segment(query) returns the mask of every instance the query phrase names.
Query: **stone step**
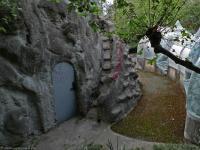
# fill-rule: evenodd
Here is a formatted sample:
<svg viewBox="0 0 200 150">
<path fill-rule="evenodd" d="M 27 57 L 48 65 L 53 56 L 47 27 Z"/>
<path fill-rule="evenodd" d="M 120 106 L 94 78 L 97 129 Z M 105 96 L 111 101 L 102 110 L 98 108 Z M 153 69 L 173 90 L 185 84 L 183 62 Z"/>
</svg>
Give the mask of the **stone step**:
<svg viewBox="0 0 200 150">
<path fill-rule="evenodd" d="M 117 106 L 113 108 L 111 112 L 112 115 L 114 116 L 118 116 L 122 111 L 121 106 Z"/>
<path fill-rule="evenodd" d="M 123 55 L 124 60 L 128 60 L 128 58 L 129 60 L 128 55 Z"/>
<path fill-rule="evenodd" d="M 141 96 L 140 92 L 135 91 L 134 89 L 132 90 L 128 88 L 127 87 L 126 91 L 125 91 L 119 96 L 118 97 L 118 102 L 122 103 L 126 103 L 132 99 L 135 98 L 139 98 L 137 97 Z"/>
<path fill-rule="evenodd" d="M 110 50 L 105 50 L 103 54 L 104 61 L 105 60 L 110 60 L 111 58 L 111 54 Z"/>
<path fill-rule="evenodd" d="M 112 76 L 109 74 L 101 77 L 101 82 L 106 83 L 112 82 Z"/>
<path fill-rule="evenodd" d="M 139 98 L 137 97 L 141 96 L 141 92 L 138 92 L 134 90 L 133 93 L 133 97 L 131 98 Z"/>
<path fill-rule="evenodd" d="M 137 61 L 137 57 L 131 57 L 131 62 L 132 62 L 136 63 Z"/>
<path fill-rule="evenodd" d="M 129 81 L 130 73 L 128 72 L 126 72 L 123 74 L 124 78 L 125 81 Z"/>
<path fill-rule="evenodd" d="M 124 75 L 124 79 L 125 81 L 129 81 L 130 75 L 130 73 L 129 72 L 125 72 Z"/>
<path fill-rule="evenodd" d="M 129 55 L 124 55 L 124 60 L 127 61 L 125 60 L 132 62 L 133 62 L 133 58 L 129 57 L 127 56 Z"/>
<path fill-rule="evenodd" d="M 132 53 L 128 54 L 133 58 L 137 58 L 137 54 L 130 54 Z"/>
<path fill-rule="evenodd" d="M 129 86 L 135 88 L 136 87 L 136 83 L 135 80 L 131 80 L 133 81 L 129 81 Z"/>
<path fill-rule="evenodd" d="M 111 49 L 111 46 L 110 41 L 104 41 L 103 44 L 103 49 L 106 50 L 107 50 Z"/>
<path fill-rule="evenodd" d="M 135 72 L 130 72 L 130 79 L 132 80 L 136 80 L 138 78 L 138 74 Z"/>
<path fill-rule="evenodd" d="M 102 40 L 105 41 L 109 41 L 110 40 L 109 37 L 103 36 L 102 35 Z"/>
<path fill-rule="evenodd" d="M 129 100 L 134 97 L 135 93 L 134 88 L 132 91 L 128 86 L 125 91 L 120 95 L 118 97 L 118 101 L 120 102 L 124 102 Z"/>
<path fill-rule="evenodd" d="M 102 74 L 105 75 L 109 75 L 111 73 L 111 69 L 107 70 L 102 69 Z"/>
<path fill-rule="evenodd" d="M 136 93 L 142 93 L 140 87 L 141 89 L 141 87 L 137 85 L 137 84 L 133 82 L 134 83 L 130 83 L 129 86 L 129 88 L 134 91 L 136 92 L 138 92 L 133 94 L 136 95 L 138 94 Z"/>
<path fill-rule="evenodd" d="M 128 51 L 124 50 L 123 54 L 128 56 Z"/>
<path fill-rule="evenodd" d="M 123 81 L 123 86 L 126 87 L 130 84 L 129 83 L 128 81 Z"/>
<path fill-rule="evenodd" d="M 132 56 L 130 55 L 128 55 L 128 58 L 132 58 Z"/>
<path fill-rule="evenodd" d="M 126 77 L 128 77 L 130 74 L 128 70 L 126 73 L 125 71 L 123 75 Z"/>
<path fill-rule="evenodd" d="M 127 96 L 127 98 L 130 98 L 128 99 L 133 98 L 134 94 L 134 90 L 132 90 L 129 88 L 128 87 L 125 91 L 125 92 Z"/>
<path fill-rule="evenodd" d="M 130 61 L 126 60 L 124 63 L 125 67 L 129 67 L 127 68 L 132 67 L 133 67 L 133 65 Z"/>
<path fill-rule="evenodd" d="M 119 102 L 121 102 L 127 100 L 127 96 L 126 93 L 123 93 L 119 96 L 118 97 Z"/>
<path fill-rule="evenodd" d="M 126 60 L 125 62 L 124 60 L 124 64 L 128 65 L 133 63 L 129 62 L 131 61 Z"/>
<path fill-rule="evenodd" d="M 129 75 L 131 73 L 136 73 L 136 69 L 135 71 L 134 66 L 133 68 L 132 66 L 128 68 Z"/>
<path fill-rule="evenodd" d="M 134 62 L 132 60 L 133 58 L 132 57 L 128 57 L 128 60 L 132 62 Z"/>
<path fill-rule="evenodd" d="M 111 70 L 111 65 L 110 61 L 104 61 L 103 65 L 102 69 L 103 67 L 103 70 Z"/>
</svg>

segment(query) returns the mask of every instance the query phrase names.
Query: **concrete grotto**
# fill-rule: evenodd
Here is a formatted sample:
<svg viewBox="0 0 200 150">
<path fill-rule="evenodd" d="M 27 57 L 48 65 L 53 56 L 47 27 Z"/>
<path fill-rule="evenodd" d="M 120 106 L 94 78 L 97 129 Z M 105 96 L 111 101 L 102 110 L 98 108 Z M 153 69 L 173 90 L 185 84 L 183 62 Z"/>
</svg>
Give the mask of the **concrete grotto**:
<svg viewBox="0 0 200 150">
<path fill-rule="evenodd" d="M 66 3 L 55 4 L 51 3 L 46 0 L 20 0 L 19 2 L 21 9 L 20 19 L 17 23 L 19 28 L 11 33 L 0 36 L 0 129 L 0 146 L 17 146 L 24 142 L 28 136 L 40 134 L 46 132 L 57 125 L 55 118 L 55 102 L 53 96 L 52 71 L 55 65 L 61 62 L 67 62 L 73 65 L 75 71 L 76 85 L 76 99 L 78 106 L 78 112 L 82 115 L 92 116 L 94 118 L 112 122 L 120 119 L 135 106 L 141 95 L 140 85 L 137 79 L 137 75 L 134 69 L 135 63 L 135 59 L 128 56 L 128 51 L 125 44 L 116 37 L 112 37 L 108 38 L 93 32 L 85 19 L 78 16 L 74 13 L 66 13 Z M 103 20 L 105 26 L 105 30 L 112 30 L 113 26 L 109 21 Z"/>
</svg>

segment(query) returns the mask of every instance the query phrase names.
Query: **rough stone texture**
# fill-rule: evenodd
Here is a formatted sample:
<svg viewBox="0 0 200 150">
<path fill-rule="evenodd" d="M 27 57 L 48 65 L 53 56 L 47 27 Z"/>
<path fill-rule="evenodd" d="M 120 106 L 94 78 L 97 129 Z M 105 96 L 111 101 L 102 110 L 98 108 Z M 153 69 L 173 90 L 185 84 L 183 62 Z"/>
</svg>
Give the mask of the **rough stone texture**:
<svg viewBox="0 0 200 150">
<path fill-rule="evenodd" d="M 100 36 L 92 31 L 85 19 L 79 17 L 74 13 L 67 14 L 65 11 L 66 9 L 64 3 L 58 4 L 53 4 L 45 0 L 20 0 L 20 6 L 22 7 L 21 22 L 22 25 L 20 29 L 11 35 L 0 35 L 0 108 L 0 145 L 17 145 L 21 143 L 27 135 L 36 134 L 47 131 L 56 125 L 55 119 L 54 102 L 52 88 L 52 71 L 55 65 L 60 62 L 68 62 L 72 64 L 76 72 L 76 83 L 77 99 L 79 106 L 79 110 L 81 114 L 86 114 L 93 99 L 92 95 L 100 81 L 101 69 L 101 63 L 102 55 L 101 51 L 102 47 Z"/>
<path fill-rule="evenodd" d="M 123 41 L 116 37 L 112 37 L 108 39 L 104 37 L 103 42 L 104 47 L 103 54 L 108 55 L 110 55 L 110 60 L 105 57 L 104 56 L 104 60 L 103 65 L 108 65 L 110 61 L 110 67 L 105 68 L 107 69 L 103 69 L 100 88 L 101 93 L 97 100 L 99 104 L 99 106 L 103 106 L 104 107 L 100 107 L 99 111 L 100 113 L 99 117 L 103 118 L 105 120 L 111 121 L 115 121 L 119 120 L 123 117 L 131 110 L 132 110 L 137 103 L 141 96 L 141 93 L 139 81 L 137 79 L 138 76 L 134 68 L 135 68 L 136 63 L 136 59 L 132 59 L 136 56 L 132 56 L 128 55 L 128 49 Z"/>
<path fill-rule="evenodd" d="M 67 13 L 65 3 L 55 4 L 51 3 L 46 0 L 20 0 L 19 2 L 22 9 L 20 17 L 20 28 L 15 32 L 9 35 L 0 35 L 0 127 L 0 145 L 9 146 L 13 146 L 20 145 L 28 136 L 42 133 L 47 131 L 56 126 L 53 94 L 52 71 L 55 65 L 61 62 L 67 62 L 73 65 L 75 71 L 76 85 L 76 98 L 78 105 L 78 110 L 82 115 L 86 115 L 90 109 L 89 116 L 96 117 L 92 115 L 95 114 L 97 119 L 103 119 L 109 121 L 115 121 L 121 118 L 125 114 L 132 109 L 141 95 L 139 84 L 136 73 L 133 69 L 135 62 L 131 62 L 131 58 L 128 57 L 127 53 L 122 54 L 123 58 L 119 65 L 119 52 L 116 46 L 120 39 L 114 38 L 108 38 L 102 37 L 98 34 L 93 32 L 85 19 L 79 17 L 74 13 Z M 105 55 L 105 61 L 109 61 L 109 66 L 103 71 L 104 59 Z M 108 59 L 109 53 L 104 54 L 103 45 L 105 46 L 106 50 L 110 50 L 110 59 Z M 106 24 L 106 28 L 113 24 L 100 21 Z M 124 44 L 122 43 L 121 51 L 124 52 L 125 48 Z M 105 31 L 113 30 L 113 27 L 110 28 Z M 133 64 L 131 71 L 130 67 L 130 63 Z M 106 43 L 101 43 L 104 39 Z"/>
</svg>

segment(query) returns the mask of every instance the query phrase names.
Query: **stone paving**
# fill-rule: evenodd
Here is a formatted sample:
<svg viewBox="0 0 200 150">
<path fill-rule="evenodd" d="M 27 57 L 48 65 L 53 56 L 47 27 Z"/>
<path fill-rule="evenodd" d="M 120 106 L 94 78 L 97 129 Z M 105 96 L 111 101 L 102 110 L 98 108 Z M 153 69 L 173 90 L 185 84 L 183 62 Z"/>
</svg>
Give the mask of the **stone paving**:
<svg viewBox="0 0 200 150">
<path fill-rule="evenodd" d="M 131 148 L 142 147 L 146 149 L 144 150 L 152 150 L 152 146 L 156 143 L 129 138 L 115 133 L 110 129 L 110 125 L 109 125 L 105 123 L 96 123 L 98 122 L 92 120 L 86 119 L 84 119 L 74 118 L 68 121 L 67 121 L 56 128 L 45 134 L 39 137 L 37 140 L 38 143 L 36 147 L 36 150 L 67 150 L 67 149 L 71 150 L 78 149 L 83 145 L 89 144 L 91 143 L 107 145 L 109 139 L 112 143 L 115 150 L 116 149 L 118 144 L 118 149 L 121 150 L 124 146 L 125 144 L 126 148 Z"/>
</svg>

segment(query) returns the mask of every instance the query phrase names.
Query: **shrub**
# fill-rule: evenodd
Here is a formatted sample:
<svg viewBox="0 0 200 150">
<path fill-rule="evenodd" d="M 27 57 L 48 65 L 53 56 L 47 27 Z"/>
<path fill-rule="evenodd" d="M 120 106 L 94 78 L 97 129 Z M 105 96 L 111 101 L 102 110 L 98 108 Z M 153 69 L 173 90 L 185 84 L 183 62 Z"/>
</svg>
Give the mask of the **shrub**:
<svg viewBox="0 0 200 150">
<path fill-rule="evenodd" d="M 16 29 L 15 21 L 17 20 L 18 11 L 17 2 L 16 0 L 0 0 L 0 33 L 6 33 L 11 32 Z"/>
</svg>

